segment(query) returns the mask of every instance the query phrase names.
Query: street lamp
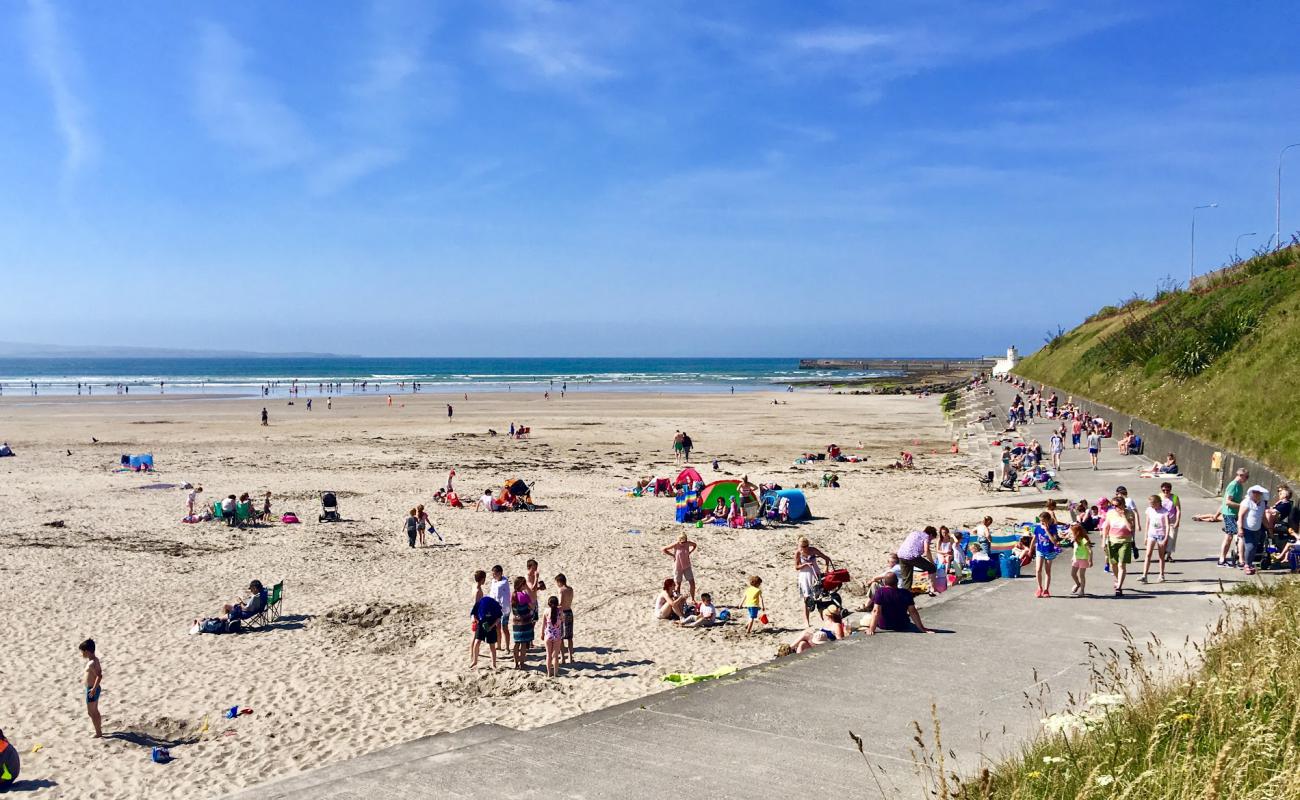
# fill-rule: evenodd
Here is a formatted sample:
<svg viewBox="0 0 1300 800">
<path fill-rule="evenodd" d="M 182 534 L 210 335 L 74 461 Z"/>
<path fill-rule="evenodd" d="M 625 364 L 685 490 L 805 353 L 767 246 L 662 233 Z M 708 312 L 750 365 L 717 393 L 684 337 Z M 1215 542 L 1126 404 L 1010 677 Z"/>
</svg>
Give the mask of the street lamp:
<svg viewBox="0 0 1300 800">
<path fill-rule="evenodd" d="M 1275 231 L 1276 243 L 1275 247 L 1279 249 L 1283 246 L 1280 237 L 1281 219 L 1282 175 L 1283 156 L 1290 148 L 1300 147 L 1300 143 L 1293 143 L 1282 148 L 1279 153 L 1277 173 L 1276 204 L 1276 227 Z"/>
<path fill-rule="evenodd" d="M 1255 236 L 1256 232 L 1252 232 L 1248 233 L 1245 233 L 1238 235 L 1234 244 L 1234 261 L 1240 261 L 1240 258 L 1238 249 L 1241 239 L 1247 237 Z"/>
<path fill-rule="evenodd" d="M 1196 219 L 1196 211 L 1211 208 L 1218 208 L 1218 203 L 1195 206 L 1192 211 L 1191 244 L 1191 262 L 1189 274 L 1189 281 L 1188 288 L 1191 289 L 1191 282 L 1195 275 L 1195 241 Z"/>
</svg>

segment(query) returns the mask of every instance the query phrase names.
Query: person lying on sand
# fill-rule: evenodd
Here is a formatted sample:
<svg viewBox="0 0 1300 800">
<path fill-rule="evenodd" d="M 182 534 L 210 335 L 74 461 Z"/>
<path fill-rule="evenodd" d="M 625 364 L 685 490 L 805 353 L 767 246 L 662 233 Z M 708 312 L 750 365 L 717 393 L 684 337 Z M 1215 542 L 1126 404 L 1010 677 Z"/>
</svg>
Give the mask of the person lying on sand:
<svg viewBox="0 0 1300 800">
<path fill-rule="evenodd" d="M 849 634 L 849 630 L 842 620 L 840 608 L 832 608 L 826 612 L 826 624 L 819 627 L 811 627 L 805 631 L 789 645 L 793 653 L 799 654 L 817 645 L 846 638 Z"/>
</svg>

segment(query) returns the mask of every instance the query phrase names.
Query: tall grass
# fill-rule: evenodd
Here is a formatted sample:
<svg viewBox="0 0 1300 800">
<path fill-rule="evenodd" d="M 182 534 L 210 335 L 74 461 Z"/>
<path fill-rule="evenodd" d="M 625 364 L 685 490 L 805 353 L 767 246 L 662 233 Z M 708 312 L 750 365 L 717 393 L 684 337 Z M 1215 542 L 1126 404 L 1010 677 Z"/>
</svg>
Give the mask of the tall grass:
<svg viewBox="0 0 1300 800">
<path fill-rule="evenodd" d="M 1094 659 L 1093 694 L 1046 718 L 1042 736 L 1026 748 L 1023 755 L 970 777 L 945 771 L 943 746 L 936 721 L 932 744 L 917 731 L 919 768 L 932 787 L 928 795 L 946 800 L 1029 800 L 1137 798 L 1144 800 L 1277 800 L 1300 797 L 1300 583 L 1288 580 L 1257 594 L 1256 601 L 1233 605 L 1205 645 L 1184 656 L 1170 656 L 1158 642 L 1141 648 L 1126 634 L 1126 649 Z"/>
</svg>

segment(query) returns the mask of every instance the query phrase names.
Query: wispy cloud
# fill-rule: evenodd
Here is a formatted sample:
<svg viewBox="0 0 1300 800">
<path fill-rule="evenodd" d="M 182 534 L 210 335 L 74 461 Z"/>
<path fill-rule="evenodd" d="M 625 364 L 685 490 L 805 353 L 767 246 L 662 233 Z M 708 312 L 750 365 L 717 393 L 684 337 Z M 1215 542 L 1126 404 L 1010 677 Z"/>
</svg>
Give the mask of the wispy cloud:
<svg viewBox="0 0 1300 800">
<path fill-rule="evenodd" d="M 48 0 L 28 0 L 28 49 L 33 65 L 47 85 L 53 107 L 57 127 L 65 148 L 64 167 L 65 175 L 71 176 L 93 160 L 97 150 L 96 142 L 90 130 L 86 106 L 73 88 L 74 76 L 81 71 L 77 51 L 65 37 L 56 10 Z"/>
<path fill-rule="evenodd" d="M 624 27 L 623 12 L 615 6 L 583 6 L 546 0 L 528 0 L 504 6 L 513 17 L 510 26 L 487 35 L 485 41 L 489 49 L 504 54 L 510 64 L 532 77 L 553 83 L 577 85 L 606 81 L 621 75 L 608 54 L 621 41 Z"/>
<path fill-rule="evenodd" d="M 309 186 L 317 194 L 331 194 L 384 169 L 390 168 L 407 159 L 412 144 L 413 128 L 420 122 L 449 114 L 457 100 L 449 69 L 427 57 L 428 43 L 435 24 L 424 5 L 404 0 L 377 0 L 368 6 L 365 43 L 358 61 L 357 76 L 346 88 L 347 111 L 343 114 L 344 142 L 311 167 Z"/>
<path fill-rule="evenodd" d="M 197 69 L 197 111 L 214 138 L 246 154 L 260 167 L 281 167 L 303 162 L 314 154 L 316 146 L 297 114 L 278 97 L 272 85 L 251 69 L 249 51 L 223 27 L 215 23 L 204 23 L 200 30 Z"/>
<path fill-rule="evenodd" d="M 858 84 L 857 97 L 868 102 L 880 98 L 891 82 L 927 71 L 970 64 L 1060 45 L 1132 20 L 1135 13 L 1104 1 L 1083 9 L 1056 0 L 1037 1 L 985 6 L 939 2 L 893 18 L 798 30 L 777 38 L 775 46 L 757 56 L 782 74 L 792 70 L 843 75 Z"/>
</svg>

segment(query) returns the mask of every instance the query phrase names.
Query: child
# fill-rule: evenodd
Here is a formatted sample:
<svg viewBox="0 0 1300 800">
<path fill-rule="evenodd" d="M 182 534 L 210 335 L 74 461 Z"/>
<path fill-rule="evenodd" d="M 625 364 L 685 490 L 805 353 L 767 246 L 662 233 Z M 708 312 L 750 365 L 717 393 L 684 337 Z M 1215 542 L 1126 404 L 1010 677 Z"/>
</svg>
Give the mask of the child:
<svg viewBox="0 0 1300 800">
<path fill-rule="evenodd" d="M 749 620 L 746 629 L 747 634 L 752 633 L 753 628 L 761 613 L 765 613 L 765 605 L 761 588 L 762 580 L 760 576 L 749 576 L 748 585 L 745 591 L 743 604 L 748 612 Z"/>
<path fill-rule="evenodd" d="M 706 592 L 700 595 L 701 605 L 694 613 L 681 620 L 678 620 L 676 624 L 683 627 L 704 627 L 712 625 L 716 618 L 716 610 L 710 593 Z"/>
<path fill-rule="evenodd" d="M 474 635 L 471 647 L 471 669 L 476 668 L 481 644 L 486 642 L 491 658 L 492 667 L 495 671 L 497 664 L 497 654 L 496 645 L 503 616 L 500 604 L 489 594 L 483 594 L 484 571 L 479 570 L 474 575 L 477 585 L 475 602 L 471 612 L 473 623 Z"/>
<path fill-rule="evenodd" d="M 738 501 L 733 497 L 730 504 L 730 509 L 728 519 L 728 526 L 734 528 L 744 528 L 744 516 Z"/>
<path fill-rule="evenodd" d="M 498 624 L 499 629 L 496 649 L 506 649 L 509 640 L 507 636 L 509 632 L 506 627 L 509 621 L 509 616 L 511 607 L 510 600 L 511 593 L 510 582 L 503 574 L 503 568 L 499 565 L 494 565 L 491 570 L 492 582 L 489 587 L 489 593 L 501 608 L 501 617 Z"/>
<path fill-rule="evenodd" d="M 1085 597 L 1086 587 L 1086 571 L 1093 565 L 1092 552 L 1092 544 L 1087 532 L 1082 525 L 1076 523 L 1071 525 L 1069 531 L 1071 540 L 1073 544 L 1073 557 L 1071 565 L 1071 575 L 1073 582 L 1072 597 Z"/>
<path fill-rule="evenodd" d="M 1045 511 L 1039 514 L 1039 522 L 1034 527 L 1033 532 L 1036 554 L 1036 564 L 1035 569 L 1038 587 L 1036 597 L 1041 598 L 1050 597 L 1050 588 L 1054 559 L 1061 553 L 1060 540 L 1055 523 L 1050 512 Z"/>
<path fill-rule="evenodd" d="M 551 595 L 548 600 L 548 610 L 543 621 L 543 635 L 546 652 L 547 677 L 558 677 L 562 660 L 564 629 L 564 620 L 560 610 L 558 597 Z"/>
<path fill-rule="evenodd" d="M 953 561 L 953 541 L 951 533 L 947 526 L 941 526 L 939 529 L 939 539 L 938 548 L 939 562 L 944 568 L 946 572 L 951 572 Z"/>
<path fill-rule="evenodd" d="M 405 530 L 407 535 L 410 548 L 415 548 L 416 544 L 419 525 L 416 508 L 411 508 L 408 513 L 408 517 L 405 522 Z"/>
<path fill-rule="evenodd" d="M 420 548 L 426 547 L 425 535 L 428 522 L 428 516 L 423 505 L 417 505 L 415 512 L 417 523 L 417 543 Z"/>
<path fill-rule="evenodd" d="M 521 670 L 526 668 L 527 654 L 535 639 L 535 619 L 534 610 L 535 596 L 529 590 L 526 578 L 518 575 L 514 580 L 514 590 L 511 596 L 511 626 L 513 651 L 515 668 Z"/>
<path fill-rule="evenodd" d="M 94 738 L 103 738 L 101 718 L 98 708 L 98 703 L 102 690 L 102 678 L 103 674 L 102 665 L 96 654 L 96 645 L 93 639 L 87 639 L 79 645 L 80 654 L 86 659 L 84 683 L 86 705 L 88 714 L 93 723 L 95 733 Z"/>
<path fill-rule="evenodd" d="M 1034 556 L 1033 537 L 1027 535 L 1021 537 L 1012 549 L 1012 554 L 1020 560 L 1021 567 L 1027 567 L 1032 561 Z"/>
<path fill-rule="evenodd" d="M 982 545 L 978 541 L 971 544 L 971 562 L 982 561 L 989 561 L 989 556 L 985 551 Z"/>
<path fill-rule="evenodd" d="M 1169 516 L 1165 511 L 1162 498 L 1158 495 L 1149 495 L 1149 507 L 1146 511 L 1147 524 L 1146 535 L 1146 549 L 1143 572 L 1138 582 L 1147 583 L 1153 552 L 1158 555 L 1159 583 L 1165 582 L 1166 548 L 1169 536 Z"/>
<path fill-rule="evenodd" d="M 562 652 L 564 662 L 572 664 L 574 660 L 574 622 L 572 606 L 574 591 L 568 584 L 566 576 L 561 573 L 556 575 L 554 579 L 560 593 L 559 600 L 564 626 L 564 645 Z"/>
<path fill-rule="evenodd" d="M 679 595 L 683 590 L 684 586 L 689 585 L 689 595 L 692 606 L 696 601 L 696 583 L 691 562 L 691 555 L 699 545 L 689 540 L 687 533 L 683 532 L 678 535 L 677 542 L 661 549 L 664 554 L 674 559 L 674 578 Z"/>
</svg>

